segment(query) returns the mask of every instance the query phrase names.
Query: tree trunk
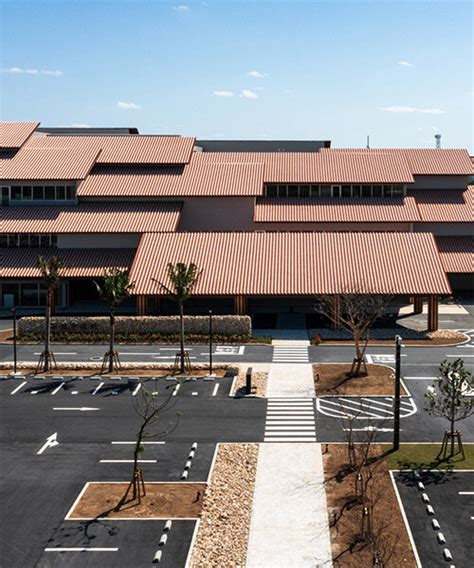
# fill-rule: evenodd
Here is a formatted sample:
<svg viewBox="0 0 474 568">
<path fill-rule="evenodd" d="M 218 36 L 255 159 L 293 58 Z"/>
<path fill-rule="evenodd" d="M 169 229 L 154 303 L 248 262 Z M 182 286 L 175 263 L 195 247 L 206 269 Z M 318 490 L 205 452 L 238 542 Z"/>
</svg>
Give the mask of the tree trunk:
<svg viewBox="0 0 474 568">
<path fill-rule="evenodd" d="M 181 300 L 179 303 L 180 329 L 180 373 L 185 373 L 185 365 L 184 342 L 184 310 L 183 303 Z"/>
<path fill-rule="evenodd" d="M 124 494 L 121 498 L 113 510 L 119 511 L 126 502 L 130 491 L 132 488 L 132 498 L 134 501 L 137 497 L 137 490 L 141 491 L 137 482 L 138 464 L 138 459 L 142 442 L 146 427 L 150 419 L 148 418 L 143 422 L 137 435 L 137 440 L 134 449 L 134 453 L 133 470 L 131 479 L 129 484 Z"/>
<path fill-rule="evenodd" d="M 112 304 L 110 311 L 110 327 L 109 350 L 109 364 L 108 373 L 112 373 L 114 369 L 114 351 L 115 329 L 115 322 L 114 307 Z"/>
<path fill-rule="evenodd" d="M 455 396 L 455 392 L 454 391 L 451 397 L 451 404 L 450 427 L 451 441 L 450 446 L 450 457 L 453 457 L 454 453 L 455 445 L 454 437 L 455 427 L 455 422 L 456 413 L 455 404 L 456 400 Z"/>
<path fill-rule="evenodd" d="M 46 318 L 45 348 L 44 351 L 44 363 L 43 368 L 44 372 L 49 372 L 50 368 L 50 351 L 51 329 L 51 314 L 52 294 L 52 290 L 48 288 L 47 295 Z"/>
</svg>

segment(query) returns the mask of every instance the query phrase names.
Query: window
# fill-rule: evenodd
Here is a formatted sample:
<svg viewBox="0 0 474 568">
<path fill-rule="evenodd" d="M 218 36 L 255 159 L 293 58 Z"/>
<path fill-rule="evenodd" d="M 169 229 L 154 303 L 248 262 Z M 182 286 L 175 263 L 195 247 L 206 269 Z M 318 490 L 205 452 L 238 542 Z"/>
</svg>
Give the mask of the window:
<svg viewBox="0 0 474 568">
<path fill-rule="evenodd" d="M 266 188 L 266 195 L 269 197 L 277 197 L 278 193 L 278 190 L 277 185 L 267 185 Z M 72 188 L 68 187 L 68 199 L 73 199 L 73 197 L 69 197 L 69 190 L 74 188 Z"/>
<path fill-rule="evenodd" d="M 383 197 L 391 197 L 392 195 L 392 186 L 390 185 L 384 185 L 383 188 Z"/>
<path fill-rule="evenodd" d="M 56 189 L 56 199 L 59 200 L 65 200 L 66 198 L 66 188 L 63 186 L 57 186 Z"/>
<path fill-rule="evenodd" d="M 11 199 L 14 200 L 21 200 L 22 196 L 22 190 L 21 186 L 12 186 L 11 189 Z"/>
<path fill-rule="evenodd" d="M 377 198 L 382 197 L 382 186 L 380 185 L 375 185 L 373 186 L 372 187 L 372 196 Z"/>
<path fill-rule="evenodd" d="M 23 186 L 23 200 L 31 200 L 32 198 L 32 187 L 30 186 Z"/>
<path fill-rule="evenodd" d="M 352 186 L 352 194 L 354 198 L 360 198 L 361 196 L 361 186 L 359 185 L 356 185 Z"/>
<path fill-rule="evenodd" d="M 371 186 L 369 185 L 363 185 L 362 188 L 362 197 L 367 198 L 367 197 L 371 197 Z"/>
<path fill-rule="evenodd" d="M 55 247 L 57 247 L 57 235 L 55 234 L 50 234 L 50 246 Z"/>
<path fill-rule="evenodd" d="M 47 200 L 55 200 L 55 187 L 53 186 L 46 186 L 45 189 L 45 195 L 44 199 Z"/>
<path fill-rule="evenodd" d="M 21 283 L 20 288 L 21 292 L 20 297 L 20 301 L 21 305 L 28 306 L 33 306 L 38 305 L 38 283 Z"/>
<path fill-rule="evenodd" d="M 396 185 L 392 186 L 392 196 L 395 197 L 399 197 L 404 195 L 404 190 L 402 185 Z"/>
<path fill-rule="evenodd" d="M 320 186 L 318 185 L 311 185 L 311 197 L 319 197 L 320 195 Z"/>
<path fill-rule="evenodd" d="M 332 188 L 332 197 L 337 198 L 341 197 L 341 186 L 337 185 L 333 185 Z"/>
<path fill-rule="evenodd" d="M 343 185 L 341 188 L 341 196 L 344 197 L 351 197 L 352 194 L 351 187 L 350 185 Z"/>
<path fill-rule="evenodd" d="M 75 200 L 76 196 L 76 188 L 73 186 L 67 186 L 66 189 L 66 199 L 69 200 Z M 277 186 L 272 186 L 275 187 Z"/>
<path fill-rule="evenodd" d="M 320 186 L 321 190 L 321 194 L 320 192 L 321 197 L 330 197 L 331 195 L 331 186 L 327 185 L 322 185 Z"/>
<path fill-rule="evenodd" d="M 33 199 L 36 200 L 43 200 L 44 198 L 44 188 L 41 186 L 34 186 L 33 189 Z"/>
<path fill-rule="evenodd" d="M 20 234 L 19 237 L 19 246 L 22 247 L 28 247 L 29 245 L 29 235 L 27 234 Z"/>
<path fill-rule="evenodd" d="M 48 234 L 42 234 L 44 235 L 39 235 L 40 239 L 40 246 L 43 247 L 48 247 L 50 244 L 50 239 Z"/>
<path fill-rule="evenodd" d="M 36 234 L 30 234 L 30 246 L 33 247 L 39 247 L 40 245 L 40 235 Z"/>
<path fill-rule="evenodd" d="M 302 197 L 309 197 L 310 195 L 310 186 L 308 185 L 300 185 L 299 192 L 299 196 Z"/>
<path fill-rule="evenodd" d="M 288 188 L 288 197 L 298 197 L 298 186 L 296 185 L 289 185 Z"/>
<path fill-rule="evenodd" d="M 287 197 L 288 195 L 288 189 L 286 185 L 279 185 L 278 188 L 278 196 L 281 197 Z"/>
<path fill-rule="evenodd" d="M 6 234 L 0 234 L 0 247 L 3 248 L 7 247 L 8 245 L 8 235 Z"/>
</svg>

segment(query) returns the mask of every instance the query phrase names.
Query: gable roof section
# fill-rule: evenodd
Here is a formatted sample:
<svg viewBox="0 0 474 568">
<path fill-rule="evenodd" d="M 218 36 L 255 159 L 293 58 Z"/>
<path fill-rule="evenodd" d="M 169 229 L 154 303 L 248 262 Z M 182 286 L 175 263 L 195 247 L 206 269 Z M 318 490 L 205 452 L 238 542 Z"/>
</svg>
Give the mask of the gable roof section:
<svg viewBox="0 0 474 568">
<path fill-rule="evenodd" d="M 441 223 L 472 223 L 474 220 L 474 186 L 469 186 L 464 192 L 453 190 L 410 190 L 409 194 L 415 198 L 422 222 Z"/>
<path fill-rule="evenodd" d="M 194 138 L 189 137 L 173 136 L 128 135 L 116 136 L 73 136 L 35 135 L 28 142 L 28 147 L 45 148 L 72 149 L 79 152 L 85 150 L 93 149 L 97 151 L 102 150 L 97 160 L 97 164 L 185 164 L 189 162 L 193 151 L 194 143 Z"/>
<path fill-rule="evenodd" d="M 43 206 L 31 207 L 11 207 L 3 208 L 2 215 L 3 220 L 0 226 L 0 233 L 138 233 L 164 231 L 175 231 L 178 225 L 182 203 L 178 202 L 131 203 L 125 202 L 84 202 L 77 206 L 61 207 L 47 207 Z"/>
<path fill-rule="evenodd" d="M 5 149 L 18 149 L 23 145 L 40 123 L 38 122 L 0 122 L 0 148 Z"/>
<path fill-rule="evenodd" d="M 453 237 L 445 237 L 437 236 L 436 240 L 442 264 L 446 273 L 473 273 L 474 269 L 474 240 L 472 236 L 462 237 L 457 236 Z"/>
<path fill-rule="evenodd" d="M 261 195 L 263 190 L 263 164 L 205 163 L 192 161 L 189 165 L 182 168 L 163 168 L 154 170 L 133 168 L 116 170 L 109 168 L 105 171 L 93 173 L 82 183 L 78 191 L 78 197 L 119 197 L 128 196 L 139 197 L 202 196 L 252 196 Z"/>
<path fill-rule="evenodd" d="M 339 199 L 295 198 L 259 198 L 254 209 L 254 222 L 277 223 L 354 223 L 380 222 L 389 223 L 412 222 L 421 221 L 414 197 L 404 197 L 406 198 L 376 199 L 363 198 L 357 199 L 343 198 Z"/>
<path fill-rule="evenodd" d="M 222 232 L 218 233 L 160 233 L 143 235 L 131 271 L 131 278 L 137 283 L 133 294 L 156 295 L 161 293 L 152 277 L 167 284 L 167 263 L 173 262 L 195 263 L 202 273 L 192 293 L 198 295 L 302 295 L 333 294 L 352 290 L 373 293 L 408 294 L 439 294 L 450 293 L 450 287 L 441 263 L 433 235 L 429 233 L 407 233 L 267 232 L 245 232 L 239 233 Z"/>
<path fill-rule="evenodd" d="M 100 151 L 93 148 L 83 149 L 79 152 L 72 149 L 35 148 L 23 147 L 11 158 L 0 160 L 1 179 L 8 180 L 80 180 L 85 178 L 93 166 Z"/>
</svg>

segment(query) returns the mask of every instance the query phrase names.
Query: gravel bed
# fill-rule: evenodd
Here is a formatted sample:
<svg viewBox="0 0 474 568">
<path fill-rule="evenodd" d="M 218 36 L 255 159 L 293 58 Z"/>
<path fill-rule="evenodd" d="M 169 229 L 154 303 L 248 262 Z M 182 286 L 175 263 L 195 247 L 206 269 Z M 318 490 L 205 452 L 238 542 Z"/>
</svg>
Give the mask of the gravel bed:
<svg viewBox="0 0 474 568">
<path fill-rule="evenodd" d="M 428 332 L 425 330 L 418 330 L 401 327 L 395 328 L 373 328 L 370 332 L 370 340 L 378 339 L 383 340 L 393 340 L 395 335 L 399 335 L 404 339 L 459 339 L 460 342 L 467 338 L 461 333 L 445 329 L 440 329 L 434 332 Z M 331 329 L 326 328 L 322 329 L 313 329 L 309 330 L 311 339 L 318 335 L 325 341 L 330 340 L 352 340 L 353 338 L 349 332 L 343 329 Z"/>
<path fill-rule="evenodd" d="M 258 456 L 258 444 L 220 444 L 219 446 L 211 481 L 204 496 L 200 523 L 189 568 L 242 568 L 246 565 L 248 540 L 249 534 Z"/>
<path fill-rule="evenodd" d="M 230 396 L 243 397 L 249 396 L 263 398 L 265 397 L 268 373 L 264 372 L 256 372 L 252 373 L 252 393 L 249 395 L 246 394 L 246 369 L 240 369 L 238 376 L 233 385 Z"/>
</svg>

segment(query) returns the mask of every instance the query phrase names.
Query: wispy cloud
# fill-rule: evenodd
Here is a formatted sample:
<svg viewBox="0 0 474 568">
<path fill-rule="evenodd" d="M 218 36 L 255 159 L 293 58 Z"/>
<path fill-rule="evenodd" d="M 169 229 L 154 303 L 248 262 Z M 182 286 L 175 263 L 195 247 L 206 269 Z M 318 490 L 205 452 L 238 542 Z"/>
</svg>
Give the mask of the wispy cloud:
<svg viewBox="0 0 474 568">
<path fill-rule="evenodd" d="M 90 125 L 86 123 L 73 123 L 72 122 L 71 127 L 76 128 L 91 128 L 91 125 Z"/>
<path fill-rule="evenodd" d="M 63 71 L 59 70 L 39 69 L 31 68 L 11 67 L 2 69 L 2 72 L 10 74 L 15 74 L 38 75 L 43 75 L 55 77 L 60 77 L 64 75 Z"/>
<path fill-rule="evenodd" d="M 217 90 L 219 91 L 214 91 L 213 94 L 214 96 L 223 97 L 233 97 L 235 93 L 233 91 L 225 90 Z"/>
<path fill-rule="evenodd" d="M 441 109 L 436 107 L 426 108 L 420 108 L 408 106 L 390 106 L 386 107 L 382 107 L 380 110 L 387 112 L 396 113 L 415 113 L 436 114 L 444 114 L 444 111 Z"/>
<path fill-rule="evenodd" d="M 241 97 L 243 98 L 256 99 L 258 98 L 258 94 L 251 90 L 245 89 L 241 91 L 240 96 Z"/>
<path fill-rule="evenodd" d="M 172 8 L 175 12 L 182 13 L 186 13 L 190 11 L 190 7 L 188 5 L 180 4 L 182 5 L 173 6 L 173 8 Z"/>
<path fill-rule="evenodd" d="M 143 108 L 139 104 L 132 102 L 118 101 L 117 103 L 117 107 L 121 109 L 130 109 L 137 110 Z"/>
<path fill-rule="evenodd" d="M 252 70 L 248 72 L 247 75 L 254 78 L 263 78 L 268 76 L 267 73 L 263 73 L 257 70 Z"/>
<path fill-rule="evenodd" d="M 414 67 L 414 64 L 405 60 L 400 60 L 399 62 L 398 60 L 398 65 L 406 67 Z"/>
</svg>

